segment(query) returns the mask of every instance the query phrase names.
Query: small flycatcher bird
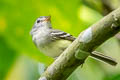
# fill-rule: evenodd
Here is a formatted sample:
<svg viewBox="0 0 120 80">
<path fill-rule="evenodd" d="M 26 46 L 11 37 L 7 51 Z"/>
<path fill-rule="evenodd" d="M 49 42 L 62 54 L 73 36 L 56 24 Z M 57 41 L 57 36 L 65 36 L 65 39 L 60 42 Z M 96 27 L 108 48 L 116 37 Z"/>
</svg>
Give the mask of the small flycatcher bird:
<svg viewBox="0 0 120 80">
<path fill-rule="evenodd" d="M 42 16 L 40 17 L 36 20 L 34 25 L 31 31 L 32 39 L 35 44 L 40 51 L 46 55 L 50 57 L 56 58 L 57 57 L 73 42 L 76 38 L 71 35 L 68 33 L 58 30 L 52 28 L 51 21 L 51 17 L 49 16 Z M 112 58 L 99 53 L 100 52 L 93 51 L 95 52 L 93 52 L 89 55 L 103 61 L 112 65 L 116 65 L 118 63 L 112 59 Z"/>
</svg>

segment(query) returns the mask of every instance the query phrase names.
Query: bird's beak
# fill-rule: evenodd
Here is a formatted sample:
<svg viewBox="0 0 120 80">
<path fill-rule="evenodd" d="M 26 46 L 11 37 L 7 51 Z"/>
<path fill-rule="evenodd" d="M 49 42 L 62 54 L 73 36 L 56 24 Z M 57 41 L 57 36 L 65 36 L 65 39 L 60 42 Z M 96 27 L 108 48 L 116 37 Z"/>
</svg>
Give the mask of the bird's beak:
<svg viewBox="0 0 120 80">
<path fill-rule="evenodd" d="M 50 21 L 51 20 L 51 16 L 49 16 L 43 21 Z"/>
</svg>

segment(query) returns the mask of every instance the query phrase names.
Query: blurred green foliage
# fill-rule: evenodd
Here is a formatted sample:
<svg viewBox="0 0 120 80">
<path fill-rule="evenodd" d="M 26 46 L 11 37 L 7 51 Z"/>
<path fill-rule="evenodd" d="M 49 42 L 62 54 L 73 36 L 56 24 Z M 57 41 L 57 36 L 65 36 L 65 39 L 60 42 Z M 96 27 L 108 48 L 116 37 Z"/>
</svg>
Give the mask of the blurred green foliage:
<svg viewBox="0 0 120 80">
<path fill-rule="evenodd" d="M 35 20 L 40 16 L 46 16 L 51 15 L 52 17 L 52 24 L 53 28 L 59 29 L 69 33 L 77 37 L 79 33 L 97 21 L 102 18 L 101 14 L 96 11 L 101 11 L 102 9 L 100 0 L 98 2 L 94 2 L 94 0 L 93 1 L 93 3 L 95 3 L 94 7 L 90 7 L 85 5 L 82 0 L 0 0 L 0 80 L 36 80 L 39 76 L 37 65 L 39 61 L 47 65 L 51 64 L 53 60 L 53 59 L 42 54 L 35 46 L 32 41 L 31 37 L 29 33 L 33 25 Z M 104 73 L 104 68 L 106 69 L 106 65 L 101 66 L 99 62 L 89 58 L 82 69 L 78 68 L 69 78 L 69 80 L 109 80 L 107 79 L 114 80 L 120 80 L 119 71 L 117 71 L 119 73 L 114 72 L 114 76 L 113 74 L 107 74 L 111 71 L 108 71 L 112 68 L 107 65 L 110 69 Z M 118 46 L 116 43 L 118 42 L 113 39 L 109 41 L 115 42 L 115 47 Z M 115 55 L 119 55 L 117 53 L 120 51 L 117 51 Z M 120 67 L 117 67 L 116 71 L 120 68 Z M 110 75 L 110 78 L 105 76 Z M 102 49 L 107 49 L 103 47 Z M 114 48 L 112 47 L 108 49 Z M 113 75 L 112 79 L 111 75 Z M 109 43 L 105 44 L 108 45 L 108 44 Z M 91 9 L 94 8 L 96 9 Z"/>
<path fill-rule="evenodd" d="M 13 50 L 15 49 L 13 49 L 7 45 L 5 41 L 6 41 L 1 35 L 0 38 L 0 79 L 3 80 L 10 67 L 13 63 L 13 62 L 17 56 L 15 53 L 17 52 Z"/>
</svg>

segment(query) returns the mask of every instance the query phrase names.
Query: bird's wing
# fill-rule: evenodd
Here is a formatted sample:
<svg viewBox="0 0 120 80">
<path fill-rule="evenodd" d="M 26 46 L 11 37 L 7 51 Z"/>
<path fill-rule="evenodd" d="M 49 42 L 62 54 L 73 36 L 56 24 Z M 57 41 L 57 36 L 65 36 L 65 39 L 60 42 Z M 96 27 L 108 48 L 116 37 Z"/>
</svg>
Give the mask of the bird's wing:
<svg viewBox="0 0 120 80">
<path fill-rule="evenodd" d="M 75 41 L 73 40 L 77 39 L 68 33 L 58 30 L 52 29 L 50 35 L 51 33 L 51 35 L 53 39 L 54 40 L 59 39 L 57 40 L 62 39 L 71 41 Z"/>
</svg>

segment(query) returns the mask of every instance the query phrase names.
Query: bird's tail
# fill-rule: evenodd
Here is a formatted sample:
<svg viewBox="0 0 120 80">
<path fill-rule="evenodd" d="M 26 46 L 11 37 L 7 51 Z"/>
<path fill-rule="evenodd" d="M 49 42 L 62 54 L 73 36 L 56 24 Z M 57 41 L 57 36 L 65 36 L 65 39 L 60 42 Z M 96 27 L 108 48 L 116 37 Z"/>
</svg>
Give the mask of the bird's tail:
<svg viewBox="0 0 120 80">
<path fill-rule="evenodd" d="M 114 59 L 108 56 L 102 54 L 102 53 L 95 51 L 93 51 L 90 55 L 90 56 L 100 60 L 114 66 L 118 63 L 114 60 Z"/>
</svg>

